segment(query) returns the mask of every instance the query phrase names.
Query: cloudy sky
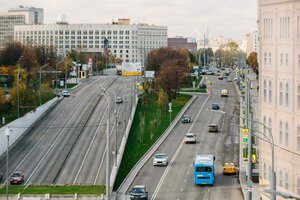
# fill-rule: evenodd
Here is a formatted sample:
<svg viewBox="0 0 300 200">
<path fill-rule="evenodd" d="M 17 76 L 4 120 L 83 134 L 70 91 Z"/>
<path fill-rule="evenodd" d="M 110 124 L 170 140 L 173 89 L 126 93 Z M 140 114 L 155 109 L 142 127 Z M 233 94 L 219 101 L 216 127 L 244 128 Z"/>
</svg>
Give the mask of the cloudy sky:
<svg viewBox="0 0 300 200">
<path fill-rule="evenodd" d="M 20 5 L 44 8 L 45 23 L 54 23 L 58 17 L 59 13 L 66 15 L 68 23 L 110 23 L 114 20 L 115 21 L 119 18 L 130 18 L 132 23 L 145 23 L 168 26 L 168 36 L 203 37 L 203 34 L 208 28 L 210 36 L 221 36 L 230 37 L 236 39 L 245 39 L 245 33 L 252 32 L 256 29 L 257 9 L 257 0 L 105 0 L 15 0 L 0 0 L 0 12 L 6 12 L 9 8 L 14 8 Z"/>
</svg>

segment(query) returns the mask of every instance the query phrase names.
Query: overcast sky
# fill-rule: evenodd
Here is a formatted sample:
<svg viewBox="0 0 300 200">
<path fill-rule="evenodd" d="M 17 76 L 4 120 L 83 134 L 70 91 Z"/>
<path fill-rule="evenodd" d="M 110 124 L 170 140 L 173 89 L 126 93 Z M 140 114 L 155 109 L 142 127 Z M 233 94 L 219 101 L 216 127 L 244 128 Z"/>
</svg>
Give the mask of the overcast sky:
<svg viewBox="0 0 300 200">
<path fill-rule="evenodd" d="M 203 37 L 203 33 L 209 29 L 209 36 L 221 36 L 230 37 L 234 39 L 245 39 L 246 33 L 255 31 L 256 27 L 257 13 L 257 0 L 105 0 L 16 0 L 0 0 L 0 12 L 6 12 L 8 9 L 17 7 L 20 5 L 44 8 L 44 15 L 45 23 L 54 23 L 58 17 L 59 13 L 66 15 L 68 23 L 110 23 L 114 20 L 115 21 L 119 18 L 130 18 L 132 23 L 146 23 L 165 26 L 168 26 L 168 36 Z"/>
</svg>

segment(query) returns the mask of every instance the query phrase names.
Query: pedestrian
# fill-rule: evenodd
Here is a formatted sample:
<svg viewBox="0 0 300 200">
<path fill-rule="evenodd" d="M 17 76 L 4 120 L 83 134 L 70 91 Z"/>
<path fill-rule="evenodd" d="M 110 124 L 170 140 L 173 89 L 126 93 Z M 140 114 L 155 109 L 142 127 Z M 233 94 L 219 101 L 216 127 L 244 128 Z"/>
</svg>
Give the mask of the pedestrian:
<svg viewBox="0 0 300 200">
<path fill-rule="evenodd" d="M 257 93 L 259 90 L 259 85 L 257 85 Z"/>
</svg>

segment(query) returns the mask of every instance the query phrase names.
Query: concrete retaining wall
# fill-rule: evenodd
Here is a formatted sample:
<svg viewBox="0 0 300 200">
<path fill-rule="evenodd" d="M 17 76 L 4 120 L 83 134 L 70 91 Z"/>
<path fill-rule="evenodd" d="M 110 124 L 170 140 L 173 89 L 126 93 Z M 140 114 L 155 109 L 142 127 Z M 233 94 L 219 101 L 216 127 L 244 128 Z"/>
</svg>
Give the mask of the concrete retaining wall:
<svg viewBox="0 0 300 200">
<path fill-rule="evenodd" d="M 28 131 L 42 116 L 60 100 L 57 96 L 46 103 L 40 106 L 33 111 L 32 111 L 28 113 L 24 116 L 20 118 L 19 118 L 12 122 L 6 125 L 0 129 L 0 158 L 3 156 L 6 151 L 7 147 L 7 138 L 5 134 L 5 130 L 8 128 L 10 131 L 9 140 L 9 145 L 10 147 L 14 145 L 16 141 Z"/>
</svg>

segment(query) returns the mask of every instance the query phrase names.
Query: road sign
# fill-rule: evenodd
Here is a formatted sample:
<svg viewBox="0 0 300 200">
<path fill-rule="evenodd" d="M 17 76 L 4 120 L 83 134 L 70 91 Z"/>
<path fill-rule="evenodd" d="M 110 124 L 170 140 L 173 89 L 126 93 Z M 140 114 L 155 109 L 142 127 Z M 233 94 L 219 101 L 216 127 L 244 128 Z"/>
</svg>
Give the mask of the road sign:
<svg viewBox="0 0 300 200">
<path fill-rule="evenodd" d="M 254 183 L 250 180 L 248 181 L 247 182 L 247 187 L 252 188 L 253 184 Z"/>
<path fill-rule="evenodd" d="M 242 144 L 248 144 L 248 129 L 247 128 L 243 128 L 242 131 Z"/>
</svg>

